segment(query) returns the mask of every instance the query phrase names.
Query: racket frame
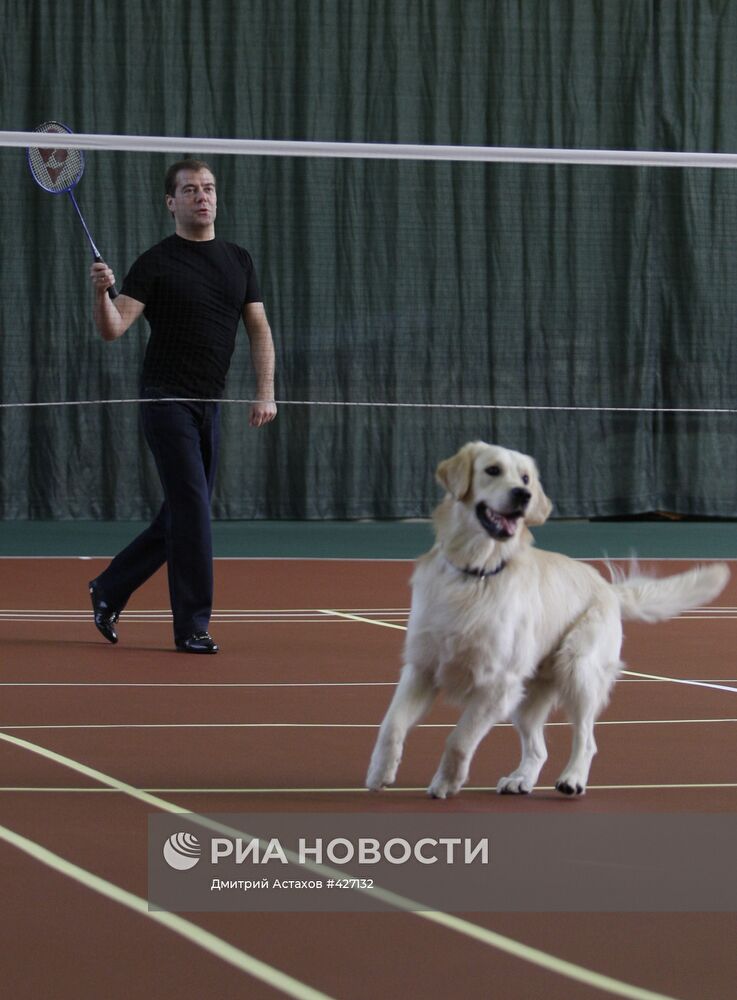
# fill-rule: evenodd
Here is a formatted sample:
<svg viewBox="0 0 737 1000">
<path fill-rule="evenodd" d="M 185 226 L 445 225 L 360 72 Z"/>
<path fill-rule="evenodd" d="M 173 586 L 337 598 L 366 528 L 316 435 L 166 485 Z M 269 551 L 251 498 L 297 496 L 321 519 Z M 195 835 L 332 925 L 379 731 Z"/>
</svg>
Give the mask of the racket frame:
<svg viewBox="0 0 737 1000">
<path fill-rule="evenodd" d="M 93 239 L 73 191 L 83 176 L 85 167 L 84 155 L 81 150 L 75 151 L 79 155 L 80 167 L 71 183 L 66 186 L 56 189 L 47 187 L 39 178 L 37 171 L 32 161 L 31 149 L 42 149 L 42 146 L 27 148 L 27 158 L 29 170 L 34 181 L 41 189 L 52 195 L 68 194 L 89 244 L 96 262 L 103 262 L 103 258 Z M 73 130 L 63 123 L 56 120 L 48 120 L 34 130 L 40 135 L 52 135 L 73 134 Z M 111 299 L 117 298 L 117 291 L 114 285 L 106 289 Z M 48 131 L 47 126 L 55 126 L 62 131 Z"/>
</svg>

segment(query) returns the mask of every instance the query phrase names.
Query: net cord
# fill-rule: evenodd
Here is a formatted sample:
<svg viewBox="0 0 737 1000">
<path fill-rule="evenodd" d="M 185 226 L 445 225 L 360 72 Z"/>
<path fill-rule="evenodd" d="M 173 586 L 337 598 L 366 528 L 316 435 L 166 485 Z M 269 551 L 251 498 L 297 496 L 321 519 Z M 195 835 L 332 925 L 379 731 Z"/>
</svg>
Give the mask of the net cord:
<svg viewBox="0 0 737 1000">
<path fill-rule="evenodd" d="M 737 414 L 737 408 L 715 407 L 636 407 L 581 405 L 487 404 L 477 403 L 427 403 L 393 402 L 290 400 L 274 400 L 276 406 L 396 409 L 500 411 L 617 413 L 628 414 L 725 414 L 732 415 Z M 184 403 L 216 403 L 238 405 L 250 405 L 264 400 L 229 398 L 175 397 L 157 398 L 132 398 L 30 402 L 0 402 L 0 411 L 8 409 L 21 409 L 179 402 Z"/>
<path fill-rule="evenodd" d="M 727 153 L 644 150 L 574 149 L 552 148 L 339 142 L 150 136 L 77 133 L 54 137 L 54 147 L 70 149 L 180 153 L 185 150 L 190 154 L 220 154 L 298 157 L 361 158 L 399 160 L 434 160 L 476 162 L 506 162 L 540 164 L 723 168 L 733 169 L 737 167 L 737 154 Z M 39 133 L 31 131 L 15 131 L 1 130 L 0 147 L 38 147 Z"/>
</svg>

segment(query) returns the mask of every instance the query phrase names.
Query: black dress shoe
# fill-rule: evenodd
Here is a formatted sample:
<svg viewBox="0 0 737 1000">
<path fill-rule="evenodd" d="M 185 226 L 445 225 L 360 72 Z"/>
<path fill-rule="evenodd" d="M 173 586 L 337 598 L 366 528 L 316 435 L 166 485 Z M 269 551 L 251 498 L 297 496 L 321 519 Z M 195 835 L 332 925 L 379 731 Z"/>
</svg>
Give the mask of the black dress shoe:
<svg viewBox="0 0 737 1000">
<path fill-rule="evenodd" d="M 114 627 L 120 617 L 120 611 L 112 609 L 102 596 L 95 580 L 89 582 L 89 588 L 94 616 L 94 622 L 97 628 L 107 641 L 114 644 L 118 642 L 118 637 Z"/>
<path fill-rule="evenodd" d="M 203 654 L 213 654 L 218 652 L 218 647 L 208 632 L 199 632 L 183 639 L 177 639 L 175 643 L 177 651 L 181 652 Z"/>
</svg>

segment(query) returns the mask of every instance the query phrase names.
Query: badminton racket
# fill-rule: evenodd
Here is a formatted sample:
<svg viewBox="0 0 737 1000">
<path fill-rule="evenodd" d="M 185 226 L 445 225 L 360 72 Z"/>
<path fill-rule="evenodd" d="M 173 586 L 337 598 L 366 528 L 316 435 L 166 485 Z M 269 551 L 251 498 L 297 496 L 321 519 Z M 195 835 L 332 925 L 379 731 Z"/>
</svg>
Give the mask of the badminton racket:
<svg viewBox="0 0 737 1000">
<path fill-rule="evenodd" d="M 34 181 L 44 190 L 52 194 L 68 194 L 91 248 L 95 261 L 102 262 L 103 259 L 94 241 L 75 197 L 74 189 L 82 178 L 85 165 L 83 151 L 79 149 L 71 149 L 55 148 L 48 143 L 41 147 L 29 147 L 27 151 L 28 165 Z M 71 134 L 72 130 L 63 124 L 56 121 L 47 121 L 35 128 L 34 132 L 57 134 Z M 107 289 L 111 300 L 118 294 L 114 286 Z"/>
</svg>

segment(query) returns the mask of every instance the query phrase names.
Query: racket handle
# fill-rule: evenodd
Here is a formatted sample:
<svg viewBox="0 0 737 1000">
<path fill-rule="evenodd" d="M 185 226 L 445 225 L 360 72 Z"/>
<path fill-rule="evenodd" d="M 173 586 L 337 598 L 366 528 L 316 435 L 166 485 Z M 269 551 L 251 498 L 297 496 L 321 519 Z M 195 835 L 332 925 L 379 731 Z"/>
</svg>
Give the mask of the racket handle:
<svg viewBox="0 0 737 1000">
<path fill-rule="evenodd" d="M 107 292 L 111 300 L 114 300 L 119 294 L 115 285 L 108 287 Z M 103 263 L 103 258 L 95 248 L 94 257 L 95 261 L 99 263 Z"/>
</svg>

